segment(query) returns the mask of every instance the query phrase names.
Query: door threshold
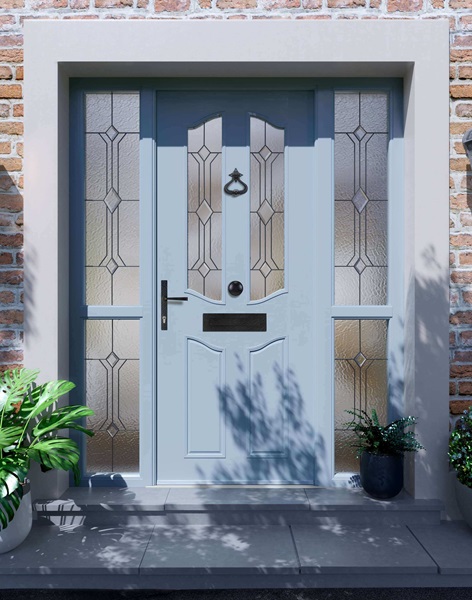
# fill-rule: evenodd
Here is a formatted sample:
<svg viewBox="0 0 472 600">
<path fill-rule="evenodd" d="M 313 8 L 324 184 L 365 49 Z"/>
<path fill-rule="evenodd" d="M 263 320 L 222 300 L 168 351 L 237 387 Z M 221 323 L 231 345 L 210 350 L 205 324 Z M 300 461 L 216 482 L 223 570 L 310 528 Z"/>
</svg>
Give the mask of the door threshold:
<svg viewBox="0 0 472 600">
<path fill-rule="evenodd" d="M 205 489 L 283 489 L 297 489 L 316 488 L 320 488 L 323 486 L 318 486 L 311 484 L 179 484 L 159 483 L 154 485 L 146 486 L 146 488 L 167 488 L 182 488 Z"/>
</svg>

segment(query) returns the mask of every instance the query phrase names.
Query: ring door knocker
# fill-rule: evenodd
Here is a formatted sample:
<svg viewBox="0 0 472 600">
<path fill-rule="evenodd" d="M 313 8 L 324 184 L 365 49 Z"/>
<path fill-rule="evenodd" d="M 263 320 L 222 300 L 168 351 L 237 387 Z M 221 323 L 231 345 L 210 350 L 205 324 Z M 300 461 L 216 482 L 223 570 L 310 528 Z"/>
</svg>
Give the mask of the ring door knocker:
<svg viewBox="0 0 472 600">
<path fill-rule="evenodd" d="M 233 196 L 237 196 L 245 194 L 248 190 L 248 186 L 241 180 L 242 174 L 235 168 L 233 172 L 229 175 L 231 179 L 224 187 L 224 192 L 229 195 Z M 229 186 L 233 184 L 238 184 L 242 186 L 242 188 L 233 189 L 229 189 Z"/>
</svg>

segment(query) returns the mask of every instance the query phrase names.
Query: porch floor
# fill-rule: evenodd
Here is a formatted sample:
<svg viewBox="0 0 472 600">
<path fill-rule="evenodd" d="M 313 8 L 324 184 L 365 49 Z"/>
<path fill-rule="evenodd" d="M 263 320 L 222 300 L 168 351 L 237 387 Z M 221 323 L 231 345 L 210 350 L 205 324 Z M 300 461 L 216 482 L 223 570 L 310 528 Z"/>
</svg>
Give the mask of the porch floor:
<svg viewBox="0 0 472 600">
<path fill-rule="evenodd" d="M 464 523 L 440 521 L 441 503 L 415 500 L 405 495 L 387 502 L 379 502 L 367 497 L 361 490 L 283 489 L 154 488 L 117 490 L 102 488 L 82 489 L 69 489 L 60 500 L 36 502 L 37 517 L 30 535 L 20 547 L 0 557 L 0 587 L 50 588 L 165 589 L 283 588 L 416 587 L 459 587 L 472 585 L 472 531 Z"/>
</svg>

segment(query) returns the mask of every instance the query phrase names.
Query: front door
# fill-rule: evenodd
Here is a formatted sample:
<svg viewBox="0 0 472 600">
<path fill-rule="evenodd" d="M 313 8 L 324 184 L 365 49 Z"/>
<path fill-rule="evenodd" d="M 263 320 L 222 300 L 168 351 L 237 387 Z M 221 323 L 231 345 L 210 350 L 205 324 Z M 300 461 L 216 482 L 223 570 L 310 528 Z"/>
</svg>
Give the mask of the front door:
<svg viewBox="0 0 472 600">
<path fill-rule="evenodd" d="M 266 92 L 220 91 L 216 92 L 159 92 L 157 100 L 157 139 L 158 273 L 160 304 L 158 346 L 157 477 L 158 483 L 270 483 L 305 484 L 314 482 L 314 291 L 315 280 L 313 250 L 314 188 L 314 125 L 312 92 Z"/>
</svg>

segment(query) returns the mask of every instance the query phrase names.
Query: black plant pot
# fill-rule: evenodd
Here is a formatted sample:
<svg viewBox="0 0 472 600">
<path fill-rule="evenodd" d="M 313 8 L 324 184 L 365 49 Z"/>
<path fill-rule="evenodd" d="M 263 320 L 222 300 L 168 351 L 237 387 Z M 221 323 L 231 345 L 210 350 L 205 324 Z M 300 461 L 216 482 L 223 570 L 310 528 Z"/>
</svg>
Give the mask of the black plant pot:
<svg viewBox="0 0 472 600">
<path fill-rule="evenodd" d="M 403 488 L 403 456 L 379 455 L 364 451 L 361 456 L 360 461 L 360 478 L 363 489 L 371 496 L 378 499 L 387 499 L 396 496 Z"/>
</svg>

